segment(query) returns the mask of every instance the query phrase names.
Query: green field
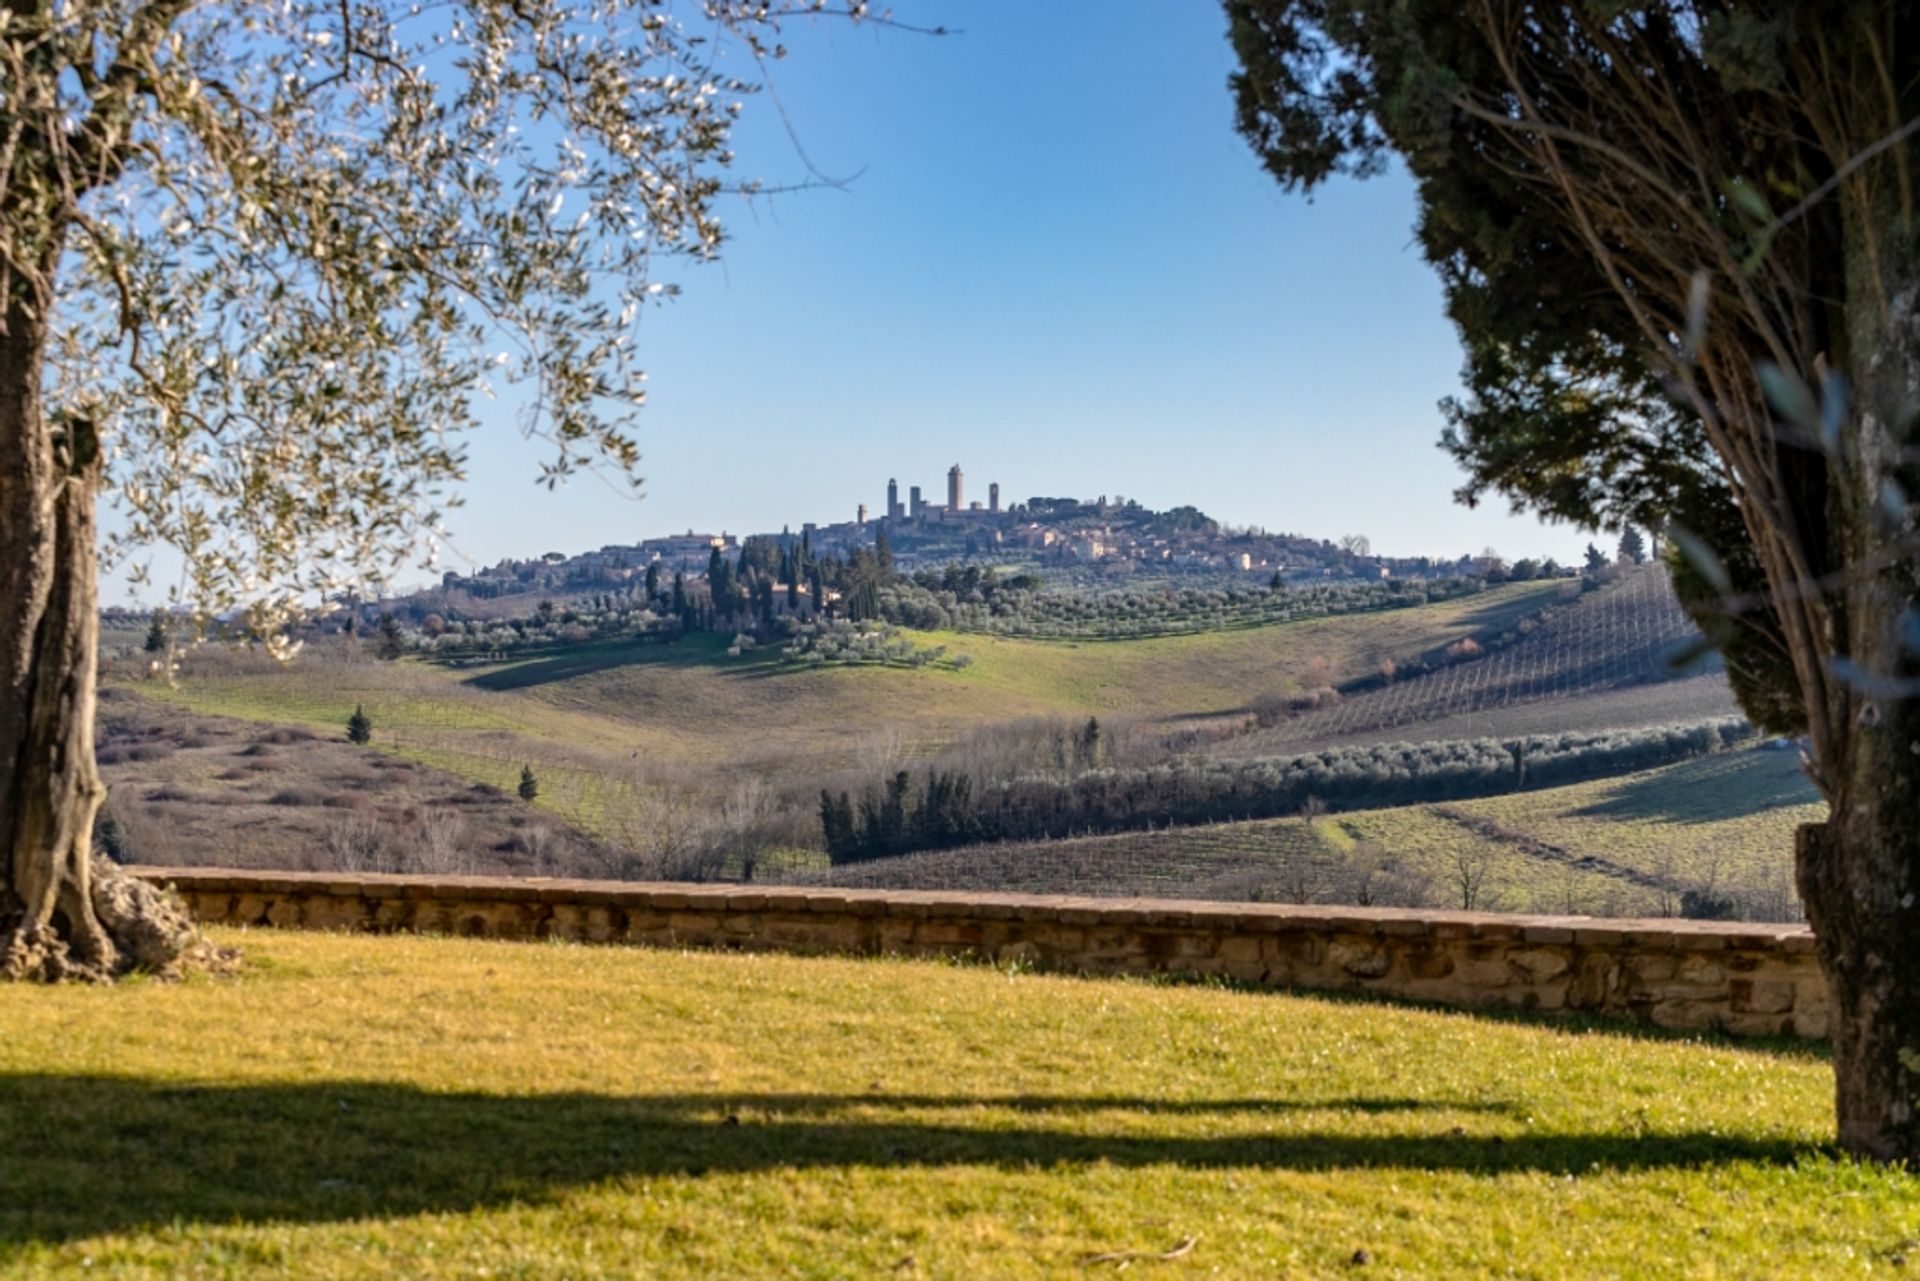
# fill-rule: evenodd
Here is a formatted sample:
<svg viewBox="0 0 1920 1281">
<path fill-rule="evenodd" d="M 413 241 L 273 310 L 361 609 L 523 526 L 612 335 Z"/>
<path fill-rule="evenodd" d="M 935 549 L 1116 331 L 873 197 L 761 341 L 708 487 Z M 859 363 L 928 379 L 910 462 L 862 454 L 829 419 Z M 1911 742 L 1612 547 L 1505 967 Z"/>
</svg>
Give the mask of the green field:
<svg viewBox="0 0 1920 1281">
<path fill-rule="evenodd" d="M 1824 817 L 1825 808 L 1790 751 L 1752 747 L 1616 778 L 1460 802 L 1335 813 L 1308 822 L 1294 818 L 1211 824 L 1117 835 L 975 847 L 853 865 L 822 876 L 836 884 L 936 889 L 1177 896 L 1622 916 L 1679 914 L 1688 889 L 1730 896 L 1739 915 L 1759 919 L 1799 919 L 1789 877 L 1794 830 Z M 1490 835 L 1462 819 L 1492 821 L 1502 834 Z"/>
<path fill-rule="evenodd" d="M 1196 986 L 1071 979 L 921 962 L 828 960 L 469 941 L 221 933 L 251 958 L 240 979 L 0 991 L 0 1275 L 24 1277 L 1037 1277 L 1104 1273 L 1092 1258 L 1193 1244 L 1178 1262 L 1129 1268 L 1158 1276 L 1904 1276 L 1920 1230 L 1920 1184 L 1912 1175 L 1855 1166 L 1831 1155 L 1831 1069 L 1817 1052 Z"/>
<path fill-rule="evenodd" d="M 776 785 L 803 784 L 833 771 L 865 768 L 883 752 L 919 757 L 981 726 L 1038 717 L 1129 718 L 1162 728 L 1240 720 L 1258 695 L 1293 693 L 1310 667 L 1355 675 L 1473 634 L 1499 629 L 1536 610 L 1561 590 L 1558 584 L 1529 582 L 1438 605 L 1191 636 L 1119 641 L 1040 641 L 939 633 L 910 633 L 919 644 L 943 644 L 974 659 L 968 668 L 800 667 L 765 649 L 729 658 L 725 636 L 694 636 L 676 645 L 588 644 L 492 667 L 453 669 L 412 660 L 389 664 L 335 645 L 314 648 L 284 669 L 256 656 L 205 648 L 188 652 L 178 685 L 132 680 L 132 661 L 109 671 L 147 696 L 208 713 L 338 733 L 357 704 L 374 719 L 376 745 L 479 783 L 510 789 L 525 763 L 542 777 L 542 804 L 589 832 L 618 841 L 665 784 L 722 791 L 747 775 Z"/>
<path fill-rule="evenodd" d="M 1423 806 L 1354 816 L 1355 833 L 1391 848 L 1418 848 L 1429 840 L 1443 848 L 1466 839 L 1500 862 L 1489 879 L 1493 905 L 1504 909 L 1596 912 L 1612 915 L 1663 914 L 1677 909 L 1679 893 L 1686 888 L 1711 889 L 1743 896 L 1757 907 L 1778 905 L 1779 910 L 1749 913 L 1773 919 L 1798 919 L 1790 883 L 1794 831 L 1803 823 L 1824 821 L 1826 807 L 1802 772 L 1795 752 L 1762 748 L 1734 752 L 1616 779 L 1463 802 L 1443 808 L 1482 818 L 1573 854 L 1629 869 L 1664 883 L 1660 886 L 1634 885 L 1604 872 L 1584 871 L 1571 882 L 1561 865 L 1516 853 L 1509 842 L 1488 840 Z"/>
</svg>

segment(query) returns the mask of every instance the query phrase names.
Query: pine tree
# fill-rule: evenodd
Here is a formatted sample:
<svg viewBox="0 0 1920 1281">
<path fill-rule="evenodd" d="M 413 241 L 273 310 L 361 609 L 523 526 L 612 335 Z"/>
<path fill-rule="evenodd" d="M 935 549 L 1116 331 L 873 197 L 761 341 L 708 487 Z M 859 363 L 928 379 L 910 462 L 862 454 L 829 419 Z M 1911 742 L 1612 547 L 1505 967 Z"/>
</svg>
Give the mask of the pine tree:
<svg viewBox="0 0 1920 1281">
<path fill-rule="evenodd" d="M 371 741 L 373 726 L 371 719 L 366 715 L 362 706 L 356 704 L 356 709 L 347 722 L 346 732 L 349 742 L 358 745 L 367 745 Z"/>
<path fill-rule="evenodd" d="M 1637 566 L 1643 564 L 1647 561 L 1647 551 L 1645 541 L 1638 528 L 1628 524 L 1623 530 L 1618 547 L 1619 559 Z"/>
<path fill-rule="evenodd" d="M 169 640 L 165 612 L 157 607 L 153 614 L 148 632 L 144 642 L 144 651 L 150 654 L 157 654 L 166 650 Z"/>
<path fill-rule="evenodd" d="M 524 763 L 517 789 L 519 797 L 524 801 L 531 803 L 535 801 L 539 794 L 539 787 L 536 777 L 529 764 Z"/>
</svg>

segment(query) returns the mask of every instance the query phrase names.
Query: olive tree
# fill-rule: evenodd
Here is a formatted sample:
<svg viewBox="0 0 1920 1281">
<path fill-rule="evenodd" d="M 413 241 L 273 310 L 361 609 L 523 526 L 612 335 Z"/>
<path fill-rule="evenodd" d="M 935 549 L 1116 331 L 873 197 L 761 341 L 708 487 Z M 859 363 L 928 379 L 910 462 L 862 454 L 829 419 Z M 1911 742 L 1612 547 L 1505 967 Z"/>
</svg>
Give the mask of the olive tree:
<svg viewBox="0 0 1920 1281">
<path fill-rule="evenodd" d="M 1811 774 L 1830 804 L 1830 821 L 1801 831 L 1796 873 L 1832 996 L 1839 1135 L 1847 1150 L 1887 1159 L 1920 1159 L 1920 512 L 1920 458 L 1913 435 L 1920 403 L 1920 14 L 1897 0 L 1702 2 L 1479 0 L 1226 0 L 1241 71 L 1235 78 L 1239 127 L 1283 184 L 1307 189 L 1338 173 L 1374 174 L 1397 154 L 1419 184 L 1419 241 L 1440 275 L 1466 350 L 1466 396 L 1448 403 L 1447 443 L 1468 469 L 1467 499 L 1492 491 L 1588 528 L 1636 525 L 1669 533 L 1682 598 L 1724 655 L 1736 693 L 1756 724 L 1808 739 Z"/>
<path fill-rule="evenodd" d="M 524 430 L 547 441 L 546 482 L 595 466 L 637 484 L 633 416 L 645 399 L 633 347 L 638 310 L 674 290 L 652 274 L 664 254 L 708 258 L 723 242 L 715 204 L 729 189 L 729 134 L 763 59 L 777 56 L 785 5 L 732 0 L 673 6 L 658 0 L 473 0 L 437 5 L 321 0 L 191 4 L 184 0 L 0 0 L 0 972 L 17 977 L 108 976 L 132 964 L 173 965 L 191 932 L 91 854 L 90 831 L 104 792 L 94 760 L 98 557 L 169 545 L 185 568 L 174 595 L 284 654 L 303 607 L 384 575 L 430 548 L 463 469 L 462 438 L 497 385 L 516 384 Z M 95 525 L 98 499 L 118 505 L 114 538 L 102 542 Z"/>
</svg>

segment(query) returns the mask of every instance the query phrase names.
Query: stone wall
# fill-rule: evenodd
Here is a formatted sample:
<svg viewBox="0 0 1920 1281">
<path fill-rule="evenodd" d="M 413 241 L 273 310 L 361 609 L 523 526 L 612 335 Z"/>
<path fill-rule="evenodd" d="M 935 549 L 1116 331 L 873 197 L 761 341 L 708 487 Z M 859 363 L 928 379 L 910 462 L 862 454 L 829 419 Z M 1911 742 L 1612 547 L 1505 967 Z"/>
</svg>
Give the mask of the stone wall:
<svg viewBox="0 0 1920 1281">
<path fill-rule="evenodd" d="M 969 955 L 1070 973 L 1218 975 L 1270 988 L 1361 992 L 1468 1007 L 1577 1012 L 1744 1035 L 1826 1036 L 1828 996 L 1805 926 L 1555 917 L 1160 900 L 454 877 L 443 878 L 140 868 L 138 874 L 176 887 L 200 919 L 209 923 L 351 931 L 403 931 L 500 938 L 558 938 L 682 947 L 850 954 Z"/>
</svg>

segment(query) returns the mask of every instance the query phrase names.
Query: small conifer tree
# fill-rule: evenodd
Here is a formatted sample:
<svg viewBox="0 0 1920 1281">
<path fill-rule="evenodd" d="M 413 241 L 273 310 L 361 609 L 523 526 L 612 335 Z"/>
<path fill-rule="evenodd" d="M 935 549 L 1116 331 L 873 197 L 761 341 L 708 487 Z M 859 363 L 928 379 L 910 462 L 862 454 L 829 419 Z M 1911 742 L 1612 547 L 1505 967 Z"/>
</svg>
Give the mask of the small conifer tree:
<svg viewBox="0 0 1920 1281">
<path fill-rule="evenodd" d="M 539 786 L 536 777 L 529 764 L 524 764 L 517 790 L 521 799 L 529 803 L 535 802 L 539 794 Z"/>
<path fill-rule="evenodd" d="M 150 654 L 162 653 L 168 646 L 169 637 L 165 610 L 156 608 L 152 616 L 150 626 L 144 642 L 144 651 Z"/>
<path fill-rule="evenodd" d="M 357 745 L 366 745 L 371 742 L 373 724 L 361 705 L 357 705 L 347 724 L 347 736 L 350 742 Z"/>
</svg>

